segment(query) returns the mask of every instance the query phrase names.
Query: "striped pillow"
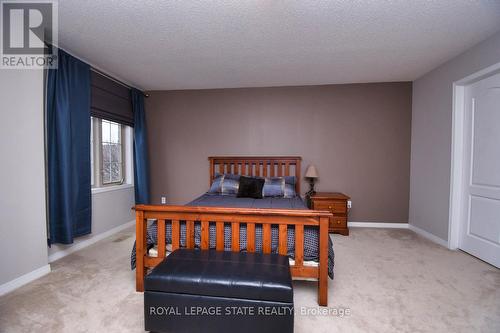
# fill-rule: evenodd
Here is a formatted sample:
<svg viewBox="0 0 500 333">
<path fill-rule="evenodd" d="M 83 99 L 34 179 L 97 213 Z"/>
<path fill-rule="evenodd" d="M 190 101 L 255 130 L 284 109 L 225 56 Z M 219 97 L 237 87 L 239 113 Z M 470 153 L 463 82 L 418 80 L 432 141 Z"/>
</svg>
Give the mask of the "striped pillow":
<svg viewBox="0 0 500 333">
<path fill-rule="evenodd" d="M 237 195 L 239 187 L 239 182 L 240 176 L 238 175 L 229 174 L 225 174 L 222 182 L 221 193 L 223 195 Z"/>
<path fill-rule="evenodd" d="M 211 193 L 221 193 L 222 191 L 222 184 L 224 179 L 224 175 L 223 175 L 217 174 L 219 175 L 216 175 L 208 192 Z"/>
<path fill-rule="evenodd" d="M 284 197 L 285 185 L 285 178 L 283 177 L 266 177 L 263 189 L 263 197 Z"/>
<path fill-rule="evenodd" d="M 208 192 L 211 193 L 225 195 L 236 195 L 238 191 L 239 185 L 239 180 L 240 176 L 231 174 L 217 174 L 214 179 L 210 188 Z"/>
</svg>

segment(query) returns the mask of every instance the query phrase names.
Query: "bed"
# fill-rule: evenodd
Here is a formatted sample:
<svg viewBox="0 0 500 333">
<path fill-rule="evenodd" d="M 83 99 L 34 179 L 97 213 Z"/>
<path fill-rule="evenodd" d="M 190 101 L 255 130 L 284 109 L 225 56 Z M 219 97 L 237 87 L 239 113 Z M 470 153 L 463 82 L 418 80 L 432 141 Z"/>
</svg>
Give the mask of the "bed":
<svg viewBox="0 0 500 333">
<path fill-rule="evenodd" d="M 292 277 L 296 279 L 313 279 L 318 281 L 318 303 L 323 306 L 327 305 L 328 274 L 333 279 L 333 250 L 331 241 L 328 235 L 328 222 L 331 215 L 329 212 L 309 210 L 300 197 L 288 198 L 267 198 L 261 199 L 239 198 L 235 196 L 206 193 L 184 206 L 162 205 L 136 205 L 136 239 L 135 250 L 132 254 L 132 265 L 136 267 L 136 291 L 144 291 L 144 277 L 148 269 L 155 267 L 159 263 L 172 251 L 181 248 L 215 249 L 219 251 L 242 251 L 287 254 L 290 259 Z M 211 185 L 217 174 L 228 174 L 267 177 L 294 176 L 298 181 L 301 176 L 300 157 L 257 157 L 224 156 L 220 157 L 209 157 L 209 180 Z M 295 183 L 295 191 L 300 194 L 300 180 Z"/>
</svg>

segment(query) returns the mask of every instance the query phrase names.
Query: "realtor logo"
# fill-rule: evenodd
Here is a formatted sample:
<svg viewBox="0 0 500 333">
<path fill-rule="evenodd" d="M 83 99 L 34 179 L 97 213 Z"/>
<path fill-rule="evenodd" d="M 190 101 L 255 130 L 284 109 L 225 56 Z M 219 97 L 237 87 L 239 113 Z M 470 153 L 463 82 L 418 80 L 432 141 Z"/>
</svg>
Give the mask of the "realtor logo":
<svg viewBox="0 0 500 333">
<path fill-rule="evenodd" d="M 52 46 L 57 44 L 58 31 L 57 8 L 57 3 L 50 1 L 13 1 L 1 1 L 1 16 L 2 21 L 1 28 L 1 68 L 57 68 L 57 48 Z"/>
</svg>

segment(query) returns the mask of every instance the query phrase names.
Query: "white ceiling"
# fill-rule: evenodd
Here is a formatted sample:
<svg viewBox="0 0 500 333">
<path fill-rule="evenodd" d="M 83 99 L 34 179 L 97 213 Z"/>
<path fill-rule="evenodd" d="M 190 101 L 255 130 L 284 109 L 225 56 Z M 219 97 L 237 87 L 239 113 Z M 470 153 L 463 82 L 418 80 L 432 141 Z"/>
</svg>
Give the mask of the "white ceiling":
<svg viewBox="0 0 500 333">
<path fill-rule="evenodd" d="M 59 45 L 104 71 L 143 89 L 152 90 L 244 87 L 323 84 L 414 80 L 445 61 L 500 30 L 500 0 L 377 0 L 287 1 L 281 0 L 181 1 L 105 1 L 59 0 Z"/>
</svg>

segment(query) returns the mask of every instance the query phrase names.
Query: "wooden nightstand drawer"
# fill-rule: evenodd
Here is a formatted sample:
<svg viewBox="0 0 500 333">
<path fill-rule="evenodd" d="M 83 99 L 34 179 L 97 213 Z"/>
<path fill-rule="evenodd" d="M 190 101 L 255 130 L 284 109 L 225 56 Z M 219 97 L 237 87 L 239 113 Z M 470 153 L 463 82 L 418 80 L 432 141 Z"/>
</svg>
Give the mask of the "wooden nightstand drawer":
<svg viewBox="0 0 500 333">
<path fill-rule="evenodd" d="M 314 209 L 321 210 L 328 210 L 335 214 L 336 213 L 343 214 L 347 212 L 347 209 L 345 201 L 315 201 L 314 204 Z"/>
<path fill-rule="evenodd" d="M 345 217 L 339 217 L 335 216 L 330 220 L 330 225 L 328 226 L 332 229 L 345 228 L 347 228 L 347 218 Z"/>
</svg>

